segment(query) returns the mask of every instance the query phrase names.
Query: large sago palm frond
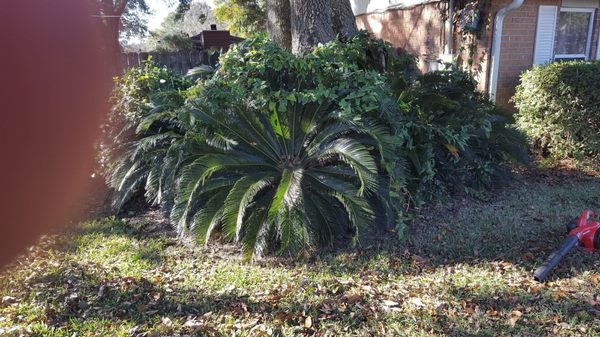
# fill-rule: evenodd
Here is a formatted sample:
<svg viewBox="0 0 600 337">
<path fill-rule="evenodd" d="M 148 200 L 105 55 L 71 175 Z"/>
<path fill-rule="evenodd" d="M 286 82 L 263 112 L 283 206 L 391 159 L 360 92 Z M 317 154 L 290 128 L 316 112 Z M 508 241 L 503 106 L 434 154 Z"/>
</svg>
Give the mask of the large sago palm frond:
<svg viewBox="0 0 600 337">
<path fill-rule="evenodd" d="M 372 123 L 365 126 L 342 118 L 330 103 L 289 104 L 286 111 L 260 111 L 242 104 L 233 111 L 216 111 L 197 103 L 191 113 L 201 127 L 206 142 L 212 150 L 189 155 L 178 179 L 178 190 L 171 216 L 182 233 L 193 232 L 205 242 L 218 233 L 222 237 L 242 243 L 248 256 L 259 256 L 266 252 L 297 253 L 307 250 L 320 243 L 350 234 L 355 240 L 363 229 L 374 224 L 377 212 L 389 211 L 389 188 L 380 175 L 382 160 L 389 136 L 384 128 Z"/>
<path fill-rule="evenodd" d="M 118 211 L 137 191 L 144 191 L 146 199 L 153 205 L 159 205 L 170 210 L 174 198 L 176 171 L 182 161 L 188 142 L 185 136 L 189 126 L 186 109 L 171 110 L 168 106 L 158 104 L 147 115 L 140 118 L 134 130 L 123 132 L 133 132 L 134 137 L 122 145 L 119 151 L 115 150 L 118 159 L 108 178 L 108 183 L 114 189 L 113 208 Z M 129 124 L 123 129 L 132 128 Z"/>
</svg>

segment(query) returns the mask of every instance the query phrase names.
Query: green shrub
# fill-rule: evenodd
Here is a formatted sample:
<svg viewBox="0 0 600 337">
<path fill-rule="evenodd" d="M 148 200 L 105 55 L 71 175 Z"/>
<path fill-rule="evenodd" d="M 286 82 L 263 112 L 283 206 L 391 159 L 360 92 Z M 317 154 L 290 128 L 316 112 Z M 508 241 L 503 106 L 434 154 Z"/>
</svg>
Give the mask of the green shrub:
<svg viewBox="0 0 600 337">
<path fill-rule="evenodd" d="M 111 101 L 113 105 L 106 123 L 103 127 L 104 135 L 100 145 L 99 158 L 101 169 L 108 178 L 108 183 L 116 192 L 112 207 L 119 210 L 138 190 L 144 190 L 146 198 L 153 204 L 165 203 L 165 192 L 159 193 L 158 186 L 171 186 L 164 191 L 174 191 L 174 177 L 160 174 L 160 168 L 155 163 L 164 161 L 168 150 L 175 143 L 180 143 L 186 131 L 186 120 L 183 116 L 188 110 L 182 109 L 187 98 L 192 95 L 194 82 L 173 73 L 165 67 L 159 67 L 150 59 L 141 66 L 129 69 L 121 76 L 116 78 Z M 164 179 L 170 179 L 168 183 Z"/>
<path fill-rule="evenodd" d="M 401 107 L 405 113 L 405 129 L 403 133 L 405 140 L 404 150 L 409 163 L 410 172 L 407 190 L 413 194 L 413 200 L 418 202 L 430 200 L 447 194 L 479 192 L 486 187 L 496 186 L 506 183 L 510 177 L 510 171 L 505 164 L 508 161 L 528 163 L 527 142 L 523 135 L 511 126 L 512 122 L 510 116 L 497 109 L 485 96 L 476 90 L 476 83 L 465 71 L 453 70 L 431 72 L 418 77 L 408 90 L 401 95 Z"/>
<path fill-rule="evenodd" d="M 522 74 L 520 84 L 514 97 L 514 101 L 519 111 L 516 117 L 519 127 L 528 134 L 534 143 L 535 149 L 542 154 L 557 158 L 571 157 L 580 160 L 587 158 L 598 161 L 600 157 L 600 62 L 591 62 L 575 61 L 573 62 L 556 62 L 541 66 L 536 66 Z"/>
<path fill-rule="evenodd" d="M 169 214 L 181 233 L 195 232 L 205 241 L 219 233 L 220 237 L 242 243 L 247 253 L 259 255 L 265 252 L 297 253 L 348 234 L 357 239 L 364 229 L 376 225 L 401 228 L 402 209 L 412 200 L 422 201 L 456 190 L 477 190 L 494 183 L 505 170 L 503 164 L 515 148 L 521 150 L 523 142 L 507 126 L 508 120 L 496 116 L 494 107 L 476 92 L 472 80 L 462 72 L 438 72 L 414 78 L 414 59 L 405 55 L 396 55 L 389 45 L 362 33 L 348 41 L 333 41 L 302 57 L 292 55 L 261 36 L 246 40 L 222 56 L 219 69 L 207 79 L 199 79 L 192 88 L 186 80 L 179 79 L 161 95 L 163 101 L 153 100 L 143 84 L 117 85 L 117 102 L 141 101 L 131 105 L 132 112 L 124 114 L 136 131 L 133 141 L 124 143 L 110 177 L 116 192 L 116 206 L 123 205 L 136 191 L 144 190 L 147 198 Z M 157 70 L 149 67 L 135 81 Z"/>
<path fill-rule="evenodd" d="M 112 186 L 117 190 L 115 205 L 121 205 L 139 189 L 144 187 L 148 199 L 159 204 L 169 213 L 181 232 L 194 231 L 206 240 L 216 232 L 229 239 L 242 242 L 249 253 L 259 254 L 264 251 L 297 252 L 348 234 L 356 239 L 360 228 L 367 228 L 374 223 L 391 224 L 396 218 L 389 190 L 391 183 L 387 169 L 395 167 L 394 143 L 386 128 L 372 118 L 378 115 L 380 98 L 386 96 L 386 79 L 375 70 L 365 71 L 355 65 L 320 57 L 315 53 L 305 57 L 297 57 L 279 48 L 261 36 L 241 44 L 223 57 L 220 68 L 213 77 L 188 90 L 188 99 L 182 108 L 178 99 L 155 108 L 137 119 L 137 138 L 128 147 L 111 176 Z M 166 114 L 166 120 L 154 116 Z"/>
</svg>

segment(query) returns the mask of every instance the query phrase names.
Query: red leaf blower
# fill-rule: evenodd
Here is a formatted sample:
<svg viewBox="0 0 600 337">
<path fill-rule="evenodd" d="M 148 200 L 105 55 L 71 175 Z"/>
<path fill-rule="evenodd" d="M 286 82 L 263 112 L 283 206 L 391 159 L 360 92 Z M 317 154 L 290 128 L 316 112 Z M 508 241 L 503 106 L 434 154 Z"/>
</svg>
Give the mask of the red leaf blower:
<svg viewBox="0 0 600 337">
<path fill-rule="evenodd" d="M 570 251 L 570 250 L 579 245 L 583 247 L 583 249 L 589 252 L 593 252 L 600 249 L 600 221 L 590 221 L 594 214 L 592 211 L 588 210 L 583 212 L 578 219 L 577 217 L 566 226 L 569 234 L 562 246 L 559 250 L 552 253 L 543 265 L 535 271 L 534 278 L 536 281 L 543 282 L 550 273 Z"/>
</svg>

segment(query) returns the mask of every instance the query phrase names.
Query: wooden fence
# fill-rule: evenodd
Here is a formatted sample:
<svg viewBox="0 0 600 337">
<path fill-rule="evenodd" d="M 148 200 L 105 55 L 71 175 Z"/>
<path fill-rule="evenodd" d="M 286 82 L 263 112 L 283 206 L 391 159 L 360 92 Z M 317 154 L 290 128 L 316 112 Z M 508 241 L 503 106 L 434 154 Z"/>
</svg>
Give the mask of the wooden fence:
<svg viewBox="0 0 600 337">
<path fill-rule="evenodd" d="M 141 65 L 143 61 L 147 60 L 151 55 L 153 61 L 160 65 L 165 65 L 175 73 L 185 75 L 189 69 L 196 67 L 203 64 L 208 64 L 208 58 L 205 52 L 197 51 L 192 52 L 164 53 L 149 53 L 145 52 L 135 53 L 122 53 L 119 60 L 121 68 L 123 70 Z"/>
</svg>

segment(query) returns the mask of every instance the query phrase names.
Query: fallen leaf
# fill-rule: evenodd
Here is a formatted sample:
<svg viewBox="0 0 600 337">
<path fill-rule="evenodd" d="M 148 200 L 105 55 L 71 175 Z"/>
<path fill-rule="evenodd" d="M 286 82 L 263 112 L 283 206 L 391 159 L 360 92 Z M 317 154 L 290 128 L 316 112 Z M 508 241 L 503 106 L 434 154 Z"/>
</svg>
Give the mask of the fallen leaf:
<svg viewBox="0 0 600 337">
<path fill-rule="evenodd" d="M 399 305 L 399 303 L 394 301 L 388 300 L 382 300 L 382 304 L 385 306 L 390 307 L 394 307 Z"/>
<path fill-rule="evenodd" d="M 170 318 L 166 317 L 163 317 L 161 321 L 161 324 L 166 327 L 170 327 L 169 328 L 173 326 L 173 323 Z"/>
<path fill-rule="evenodd" d="M 106 289 L 106 286 L 105 285 L 101 285 L 98 291 L 97 296 L 100 300 L 100 298 L 104 297 Z"/>
<path fill-rule="evenodd" d="M 524 253 L 521 257 L 523 261 L 530 261 L 534 259 L 534 254 L 530 252 L 525 252 L 527 253 Z"/>
<path fill-rule="evenodd" d="M 312 327 L 312 320 L 311 316 L 309 316 L 305 318 L 304 323 L 304 328 L 309 329 Z"/>
<path fill-rule="evenodd" d="M 7 304 L 10 304 L 18 302 L 18 299 L 14 297 L 10 296 L 4 296 L 3 298 L 2 296 L 1 303 Z"/>
<path fill-rule="evenodd" d="M 522 317 L 522 312 L 517 310 L 516 310 L 511 312 L 511 316 L 509 322 L 511 327 L 514 327 L 519 319 Z"/>
<path fill-rule="evenodd" d="M 343 298 L 346 303 L 351 305 L 359 301 L 362 297 L 360 294 L 355 293 L 351 293 L 344 296 L 344 298 Z"/>
<path fill-rule="evenodd" d="M 421 307 L 425 306 L 421 298 L 415 297 L 413 297 L 409 299 L 408 302 L 417 307 Z"/>
<path fill-rule="evenodd" d="M 498 316 L 498 312 L 495 310 L 489 310 L 485 312 L 486 316 L 493 317 Z"/>
<path fill-rule="evenodd" d="M 191 320 L 187 320 L 183 325 L 183 327 L 186 327 L 194 329 L 199 327 L 203 326 L 203 323 L 195 319 L 189 319 Z"/>
<path fill-rule="evenodd" d="M 152 292 L 148 294 L 151 300 L 152 298 L 154 301 L 158 301 L 161 297 L 161 296 L 160 292 Z"/>
</svg>

